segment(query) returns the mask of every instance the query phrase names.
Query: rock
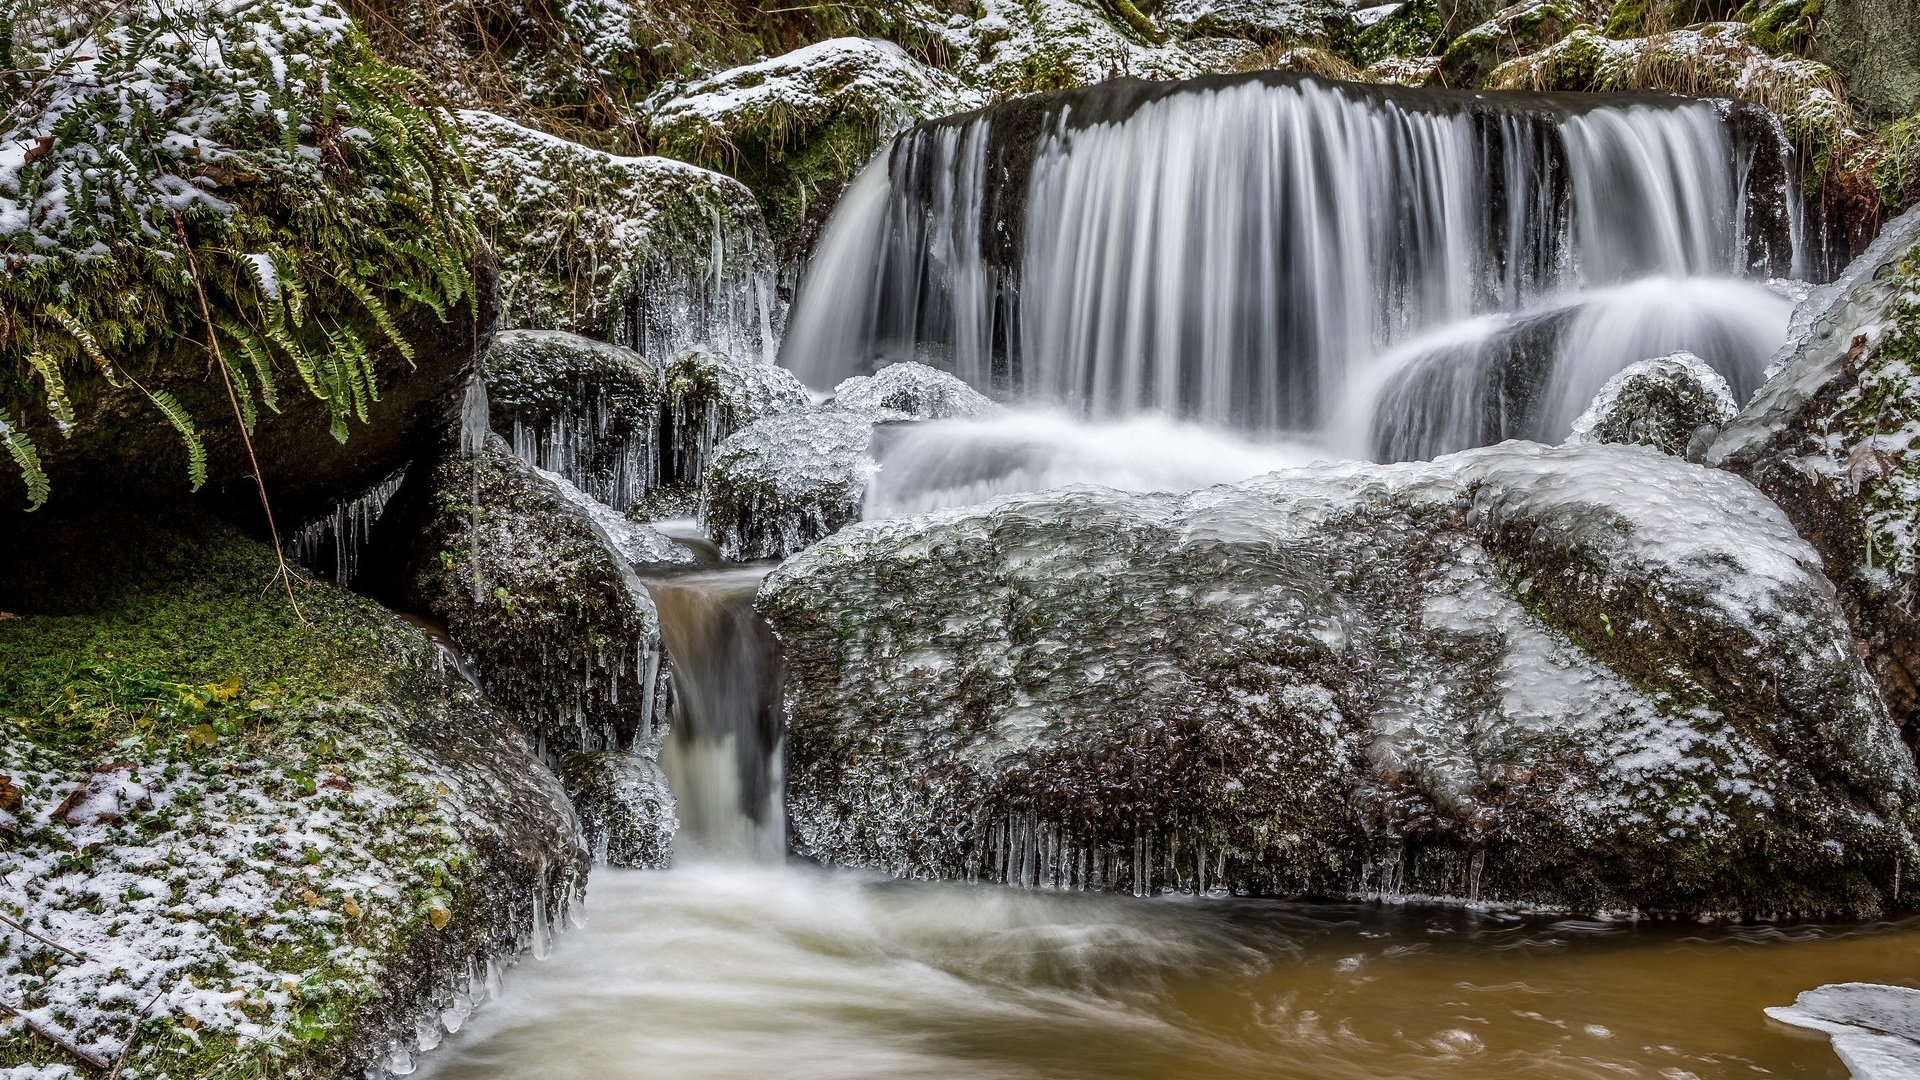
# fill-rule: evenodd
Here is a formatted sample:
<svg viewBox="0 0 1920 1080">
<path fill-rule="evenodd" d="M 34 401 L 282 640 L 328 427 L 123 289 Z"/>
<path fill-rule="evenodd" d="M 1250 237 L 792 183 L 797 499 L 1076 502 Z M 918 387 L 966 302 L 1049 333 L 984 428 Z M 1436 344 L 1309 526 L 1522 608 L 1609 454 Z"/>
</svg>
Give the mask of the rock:
<svg viewBox="0 0 1920 1080">
<path fill-rule="evenodd" d="M 656 762 L 649 757 L 621 750 L 571 756 L 564 764 L 559 776 L 575 808 L 585 845 L 597 862 L 613 866 L 664 870 L 672 860 L 672 840 L 677 829 L 674 799 Z"/>
<path fill-rule="evenodd" d="M 838 409 L 897 412 L 916 420 L 983 417 L 999 410 L 996 404 L 953 375 L 914 361 L 904 361 L 888 365 L 871 376 L 857 376 L 844 380 L 836 386 L 832 404 Z"/>
<path fill-rule="evenodd" d="M 683 564 L 697 561 L 694 553 L 655 528 L 621 513 L 583 493 L 559 474 L 536 468 L 535 472 L 550 483 L 561 496 L 584 512 L 589 520 L 604 534 L 614 550 L 630 564 L 652 566 L 663 564 Z"/>
<path fill-rule="evenodd" d="M 252 1075 L 316 1080 L 406 1069 L 420 1043 L 432 1044 L 485 996 L 482 976 L 563 926 L 588 868 L 563 790 L 513 723 L 451 670 L 425 635 L 374 603 L 298 573 L 281 583 L 272 549 L 189 512 L 130 518 L 126 510 L 63 518 L 51 506 L 10 533 L 0 560 L 0 712 L 10 719 L 0 752 L 17 828 L 4 836 L 8 915 L 89 956 L 46 979 L 48 953 L 17 945 L 0 954 L 0 997 L 108 1062 L 117 1057 L 143 1006 L 149 1023 L 193 1032 L 193 1039 L 142 1038 L 126 1075 L 206 1076 L 213 1061 Z M 66 1075 L 67 1059 L 14 1028 L 0 1032 L 0 1060 L 58 1066 L 43 1075 Z M 55 820 L 64 796 L 84 777 L 87 793 Z"/>
<path fill-rule="evenodd" d="M 1407 0 L 1361 31 L 1355 39 L 1354 51 L 1358 60 L 1368 66 L 1386 60 L 1415 60 L 1437 54 L 1441 35 L 1442 22 L 1433 0 Z"/>
<path fill-rule="evenodd" d="M 1920 35 L 1913 31 L 1920 23 L 1920 0 L 1829 0 L 1821 6 L 1812 48 L 1815 56 L 1841 74 L 1849 100 L 1867 116 L 1883 121 L 1920 112 Z"/>
<path fill-rule="evenodd" d="M 1313 895 L 1391 892 L 1687 913 L 1878 910 L 1913 845 L 1909 822 L 1920 781 L 1851 645 L 1832 587 L 1780 511 L 1738 478 L 1638 448 L 1506 444 L 1424 463 L 1319 465 L 1176 497 L 1073 487 L 915 518 L 854 524 L 776 568 L 758 598 L 786 656 L 790 838 L 797 855 L 903 874 L 1143 891 L 1163 887 Z"/>
<path fill-rule="evenodd" d="M 666 396 L 662 372 L 634 351 L 565 332 L 517 330 L 500 333 L 483 358 L 491 425 L 524 461 L 560 475 L 593 498 L 621 511 L 637 502 L 660 483 L 660 427 Z"/>
<path fill-rule="evenodd" d="M 817 228 L 844 185 L 890 136 L 919 120 L 966 111 L 984 104 L 985 98 L 949 74 L 923 64 L 891 41 L 835 37 L 762 62 L 734 68 L 690 84 L 654 108 L 649 131 L 664 153 L 740 177 L 764 200 L 775 239 L 789 248 L 805 224 Z"/>
<path fill-rule="evenodd" d="M 763 418 L 810 406 L 811 396 L 791 371 L 768 364 L 739 360 L 696 348 L 680 355 L 665 369 L 668 425 L 661 457 L 663 485 L 698 486 L 716 446 L 738 431 Z"/>
<path fill-rule="evenodd" d="M 1482 86 L 1487 76 L 1502 63 L 1522 54 L 1534 51 L 1561 39 L 1576 25 L 1584 21 L 1584 13 L 1576 5 L 1560 0 L 1525 0 L 1499 11 L 1485 21 L 1453 35 L 1442 54 L 1439 73 L 1443 86 L 1464 89 Z"/>
<path fill-rule="evenodd" d="M 1170 0 L 1159 12 L 1160 21 L 1183 38 L 1221 38 L 1245 40 L 1268 46 L 1292 46 L 1327 42 L 1332 35 L 1352 25 L 1349 7 L 1335 0 Z"/>
<path fill-rule="evenodd" d="M 1824 560 L 1891 713 L 1906 730 L 1909 742 L 1920 740 L 1920 623 L 1912 604 L 1920 568 L 1920 537 L 1913 532 L 1913 507 L 1920 502 L 1920 450 L 1914 446 L 1920 411 L 1920 259 L 1920 208 L 1887 224 L 1878 239 L 1834 283 L 1817 289 L 1795 309 L 1788 342 L 1774 360 L 1771 379 L 1719 436 L 1707 453 L 1706 462 L 1739 473 L 1779 504 Z"/>
<path fill-rule="evenodd" d="M 626 558 L 588 512 L 515 455 L 498 435 L 488 435 L 482 453 L 469 457 L 451 451 L 408 477 L 382 525 L 411 534 L 400 590 L 406 609 L 425 612 L 439 622 L 474 663 L 487 694 L 526 726 L 541 754 L 552 761 L 570 753 L 629 749 L 663 728 L 668 701 L 656 609 Z"/>
<path fill-rule="evenodd" d="M 698 518 L 725 558 L 740 561 L 786 557 L 833 533 L 860 517 L 867 484 L 879 467 L 869 452 L 876 415 L 844 410 L 816 409 L 786 413 L 749 425 L 717 446 L 705 473 Z"/>
<path fill-rule="evenodd" d="M 1920 991 L 1905 987 L 1863 983 L 1829 984 L 1800 994 L 1792 1006 L 1766 1008 L 1766 1014 L 1777 1021 L 1829 1034 L 1835 1050 L 1856 1080 L 1903 1080 L 1920 1074 Z"/>
<path fill-rule="evenodd" d="M 1586 411 L 1573 424 L 1569 444 L 1643 444 L 1670 455 L 1685 456 L 1699 435 L 1706 444 L 1739 410 L 1725 378 L 1695 354 L 1683 350 L 1668 356 L 1637 362 L 1608 379 Z"/>
<path fill-rule="evenodd" d="M 656 366 L 697 344 L 736 355 L 770 358 L 779 321 L 771 243 L 752 191 L 726 176 L 664 157 L 621 157 L 602 153 L 484 112 L 468 110 L 456 114 L 474 173 L 476 216 L 481 232 L 499 255 L 505 322 L 512 327 L 571 331 L 634 348 Z"/>
</svg>

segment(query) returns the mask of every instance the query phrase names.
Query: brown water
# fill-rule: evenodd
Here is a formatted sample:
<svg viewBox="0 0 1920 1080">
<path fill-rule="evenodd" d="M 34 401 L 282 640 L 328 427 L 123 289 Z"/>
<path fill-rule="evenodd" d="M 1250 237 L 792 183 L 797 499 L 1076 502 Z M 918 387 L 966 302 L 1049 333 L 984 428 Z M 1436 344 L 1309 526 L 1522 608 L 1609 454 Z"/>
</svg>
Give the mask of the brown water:
<svg viewBox="0 0 1920 1080">
<path fill-rule="evenodd" d="M 978 1077 L 983 1078 L 1409 1078 L 1846 1076 L 1822 1037 L 1771 1022 L 1760 1011 L 1826 981 L 1868 980 L 1920 987 L 1920 923 L 1762 927 L 1652 926 L 1377 905 L 1309 905 L 1194 898 L 1145 900 L 889 881 L 799 867 L 698 864 L 666 872 L 596 871 L 587 904 L 589 924 L 562 937 L 549 959 L 510 970 L 503 993 L 421 1064 L 436 1080 Z"/>
</svg>

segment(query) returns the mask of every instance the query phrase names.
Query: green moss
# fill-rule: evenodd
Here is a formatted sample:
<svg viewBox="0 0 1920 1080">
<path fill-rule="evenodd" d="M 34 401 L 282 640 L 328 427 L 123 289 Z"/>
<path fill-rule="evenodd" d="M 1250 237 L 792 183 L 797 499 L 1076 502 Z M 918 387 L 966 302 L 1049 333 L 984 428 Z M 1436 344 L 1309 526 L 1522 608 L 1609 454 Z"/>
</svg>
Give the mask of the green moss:
<svg viewBox="0 0 1920 1080">
<path fill-rule="evenodd" d="M 1870 170 L 1869 176 L 1883 208 L 1893 214 L 1920 203 L 1920 113 L 1885 126 L 1877 133 L 1881 154 Z"/>
<path fill-rule="evenodd" d="M 1439 10 L 1434 0 L 1409 0 L 1397 10 L 1360 34 L 1354 43 L 1355 63 L 1360 67 L 1390 58 L 1410 58 L 1431 55 L 1437 50 L 1442 25 Z"/>
</svg>

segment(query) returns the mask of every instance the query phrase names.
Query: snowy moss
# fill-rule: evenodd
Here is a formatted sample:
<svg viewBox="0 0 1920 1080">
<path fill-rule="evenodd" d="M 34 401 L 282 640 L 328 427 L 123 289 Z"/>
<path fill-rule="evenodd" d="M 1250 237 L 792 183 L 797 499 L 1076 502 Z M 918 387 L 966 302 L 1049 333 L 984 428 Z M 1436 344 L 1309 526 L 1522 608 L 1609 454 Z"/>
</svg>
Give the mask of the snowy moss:
<svg viewBox="0 0 1920 1080">
<path fill-rule="evenodd" d="M 558 331 L 504 331 L 495 338 L 483 361 L 491 424 L 524 461 L 560 475 L 593 498 L 621 511 L 643 498 L 659 481 L 660 424 L 666 397 L 662 373 L 634 351 Z"/>
<path fill-rule="evenodd" d="M 698 518 L 725 558 L 736 560 L 784 558 L 833 533 L 860 517 L 867 484 L 879 467 L 868 451 L 878 413 L 812 409 L 787 412 L 749 425 L 716 447 L 703 479 Z"/>
<path fill-rule="evenodd" d="M 774 321 L 771 249 L 752 192 L 727 177 L 663 157 L 616 157 L 480 112 L 458 113 L 461 134 L 475 178 L 474 200 L 479 227 L 499 256 L 506 324 L 521 328 L 567 330 L 631 346 L 657 366 L 692 344 L 757 356 L 769 348 Z"/>
<path fill-rule="evenodd" d="M 1439 12 L 1433 0 L 1408 0 L 1384 18 L 1361 31 L 1354 40 L 1353 50 L 1359 63 L 1366 65 L 1389 59 L 1409 59 L 1436 54 L 1441 25 Z"/>
<path fill-rule="evenodd" d="M 1875 910 L 1915 849 L 1909 826 L 1920 781 L 1859 660 L 1818 558 L 1774 507 L 1739 479 L 1636 448 L 1505 445 L 1421 464 L 1315 466 L 1179 497 L 1069 488 L 915 518 L 855 524 L 781 565 L 759 595 L 786 655 L 791 842 L 810 857 L 913 875 L 987 878 L 1074 888 L 1213 889 L 1293 894 L 1425 892 L 1567 905 L 1697 913 Z"/>
<path fill-rule="evenodd" d="M 84 521 L 50 523 L 6 553 L 0 632 L 1 877 L 9 882 L 0 911 L 84 958 L 0 930 L 0 994 L 36 1025 L 106 1062 L 125 1056 L 126 1077 L 230 1075 L 336 1078 L 400 1063 L 482 999 L 486 974 L 563 921 L 585 870 L 557 782 L 533 758 L 519 732 L 439 661 L 429 640 L 385 611 L 344 591 L 296 577 L 297 612 L 274 577 L 272 552 L 219 527 L 177 520 L 132 531 Z M 0 1060 L 48 1070 L 35 1075 L 82 1075 L 82 1064 L 17 1020 L 0 1021 Z M 60 553 L 61 573 L 36 572 L 32 551 Z"/>
<path fill-rule="evenodd" d="M 1583 20 L 1583 14 L 1576 6 L 1556 0 L 1525 0 L 1498 12 L 1490 19 L 1456 36 L 1445 48 L 1438 71 L 1444 86 L 1463 89 L 1478 87 L 1503 62 L 1558 41 Z"/>
<path fill-rule="evenodd" d="M 1285 0 L 1276 3 L 1265 0 L 1170 0 L 1158 11 L 1161 22 L 1184 38 L 1223 38 L 1250 41 L 1261 45 L 1285 47 L 1326 44 L 1351 29 L 1351 13 L 1347 5 L 1326 0 Z"/>
<path fill-rule="evenodd" d="M 664 153 L 743 178 L 765 201 L 773 233 L 784 244 L 799 230 L 810 203 L 831 199 L 887 138 L 916 121 L 977 108 L 984 100 L 952 76 L 923 64 L 891 42 L 846 38 L 820 42 L 772 59 L 728 70 L 685 87 L 655 107 L 650 122 L 651 135 Z"/>
<path fill-rule="evenodd" d="M 1726 380 L 1696 355 L 1685 351 L 1636 363 L 1613 375 L 1602 387 L 1591 404 L 1573 424 L 1570 444 L 1608 443 L 1645 445 L 1671 455 L 1698 458 L 1708 442 L 1739 410 Z"/>
</svg>

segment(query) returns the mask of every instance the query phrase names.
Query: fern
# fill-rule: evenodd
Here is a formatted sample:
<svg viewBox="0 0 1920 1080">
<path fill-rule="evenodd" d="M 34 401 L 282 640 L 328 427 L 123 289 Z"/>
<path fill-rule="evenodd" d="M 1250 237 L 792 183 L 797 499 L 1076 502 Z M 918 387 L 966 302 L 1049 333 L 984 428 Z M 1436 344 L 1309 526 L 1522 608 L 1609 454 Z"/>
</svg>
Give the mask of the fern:
<svg viewBox="0 0 1920 1080">
<path fill-rule="evenodd" d="M 358 276 L 348 275 L 343 278 L 343 284 L 360 302 L 385 337 L 406 361 L 410 367 L 414 366 L 415 354 L 413 347 L 401 333 L 386 306 Z"/>
<path fill-rule="evenodd" d="M 45 503 L 50 493 L 50 485 L 40 463 L 35 445 L 27 435 L 14 427 L 7 413 L 0 411 L 0 442 L 5 442 L 8 450 L 20 470 L 28 492 L 29 510 L 37 509 Z"/>
<path fill-rule="evenodd" d="M 29 363 L 40 375 L 45 385 L 48 409 L 55 420 L 65 432 L 75 423 L 75 415 L 57 364 L 49 354 L 36 348 L 29 356 Z"/>
<path fill-rule="evenodd" d="M 277 388 L 272 372 L 272 362 L 265 343 L 247 327 L 231 320 L 221 322 L 219 329 L 236 342 L 242 355 L 246 358 L 260 384 L 260 396 L 262 404 L 275 413 L 280 412 L 277 397 Z"/>
<path fill-rule="evenodd" d="M 188 452 L 190 488 L 196 491 L 205 484 L 207 476 L 207 463 L 205 447 L 190 417 L 184 408 L 171 393 L 163 390 L 150 392 L 148 397 L 180 435 Z"/>
</svg>

